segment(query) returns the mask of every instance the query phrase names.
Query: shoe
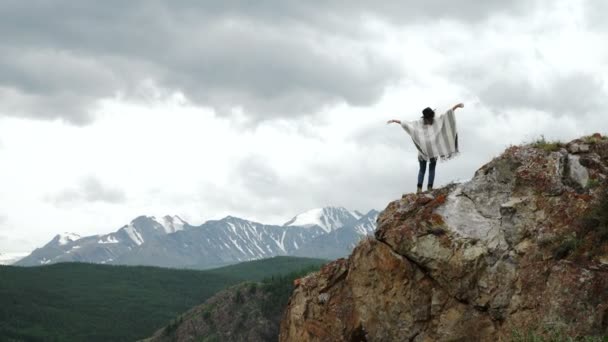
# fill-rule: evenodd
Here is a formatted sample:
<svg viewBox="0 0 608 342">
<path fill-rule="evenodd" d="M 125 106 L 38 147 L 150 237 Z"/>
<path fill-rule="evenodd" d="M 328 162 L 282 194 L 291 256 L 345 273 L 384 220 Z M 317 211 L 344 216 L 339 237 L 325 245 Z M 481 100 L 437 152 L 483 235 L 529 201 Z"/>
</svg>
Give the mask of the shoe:
<svg viewBox="0 0 608 342">
<path fill-rule="evenodd" d="M 420 194 L 422 191 L 422 187 L 417 187 L 417 192 L 415 193 Z"/>
<path fill-rule="evenodd" d="M 432 185 L 428 185 L 427 191 L 432 191 L 433 190 L 433 186 Z"/>
</svg>

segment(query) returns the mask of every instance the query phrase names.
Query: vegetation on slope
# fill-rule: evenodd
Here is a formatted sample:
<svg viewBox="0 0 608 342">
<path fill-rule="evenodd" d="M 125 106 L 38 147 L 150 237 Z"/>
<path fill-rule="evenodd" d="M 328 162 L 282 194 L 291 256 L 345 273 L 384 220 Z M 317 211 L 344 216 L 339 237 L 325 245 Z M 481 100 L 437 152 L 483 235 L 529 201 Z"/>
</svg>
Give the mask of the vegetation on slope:
<svg viewBox="0 0 608 342">
<path fill-rule="evenodd" d="M 314 271 L 318 270 L 319 266 L 310 267 L 285 275 L 275 276 L 264 279 L 261 283 L 249 282 L 240 284 L 220 292 L 201 305 L 192 309 L 171 321 L 169 325 L 155 333 L 147 342 L 174 342 L 194 340 L 201 341 L 245 341 L 249 342 L 278 341 L 279 330 L 281 318 L 293 290 L 293 283 L 295 279 Z"/>
<path fill-rule="evenodd" d="M 151 267 L 139 267 L 70 263 L 28 268 L 5 266 L 0 267 L 0 340 L 31 341 L 131 341 L 151 335 L 155 330 L 188 309 L 203 302 L 222 289 L 247 280 L 257 280 L 264 276 L 276 275 L 323 263 L 319 260 L 302 258 L 279 257 L 221 269 L 204 271 L 167 269 Z"/>
<path fill-rule="evenodd" d="M 540 135 L 542 136 L 531 144 L 533 147 L 541 149 L 547 152 L 553 152 L 557 151 L 565 145 L 564 143 L 557 141 L 549 141 L 545 139 L 544 135 Z"/>
</svg>

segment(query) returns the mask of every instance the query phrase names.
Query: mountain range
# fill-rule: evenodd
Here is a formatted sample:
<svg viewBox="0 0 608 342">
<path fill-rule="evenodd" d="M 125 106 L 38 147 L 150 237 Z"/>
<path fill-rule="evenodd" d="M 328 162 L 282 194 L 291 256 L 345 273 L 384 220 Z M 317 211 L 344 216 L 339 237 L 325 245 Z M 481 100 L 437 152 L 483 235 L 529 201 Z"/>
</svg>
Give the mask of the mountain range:
<svg viewBox="0 0 608 342">
<path fill-rule="evenodd" d="M 59 234 L 44 246 L 35 250 L 29 255 L 14 264 L 18 266 L 36 266 L 61 262 L 81 262 L 105 264 L 136 265 L 143 265 L 178 268 L 206 269 L 251 260 L 263 259 L 281 255 L 303 256 L 328 259 L 334 259 L 348 255 L 356 243 L 363 237 L 374 232 L 379 211 L 371 210 L 365 214 L 340 207 L 327 207 L 310 210 L 298 215 L 282 225 L 268 225 L 235 217 L 228 216 L 220 220 L 210 220 L 198 226 L 191 225 L 177 216 L 166 216 L 159 218 L 152 216 L 139 216 L 113 233 L 83 237 L 70 233 Z"/>
</svg>

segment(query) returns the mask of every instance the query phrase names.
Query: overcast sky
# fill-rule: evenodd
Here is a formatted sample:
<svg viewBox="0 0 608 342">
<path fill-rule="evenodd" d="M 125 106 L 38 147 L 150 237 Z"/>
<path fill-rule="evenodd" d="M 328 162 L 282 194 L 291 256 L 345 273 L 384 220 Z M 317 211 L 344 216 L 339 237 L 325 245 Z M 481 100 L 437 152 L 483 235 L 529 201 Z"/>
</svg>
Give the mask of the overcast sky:
<svg viewBox="0 0 608 342">
<path fill-rule="evenodd" d="M 388 119 L 415 120 L 427 105 L 441 112 L 461 101 L 466 107 L 456 113 L 462 154 L 455 160 L 438 165 L 436 185 L 470 178 L 475 170 L 509 146 L 540 138 L 567 140 L 595 132 L 608 133 L 608 20 L 608 2 L 603 0 L 491 1 L 349 1 L 341 0 L 319 1 L 29 1 L 13 0 L 0 3 L 0 252 L 29 252 L 62 231 L 88 235 L 112 232 L 139 215 L 179 215 L 193 225 L 230 215 L 279 225 L 301 211 L 328 205 L 360 210 L 383 209 L 390 201 L 415 190 L 417 169 L 416 151 L 408 135 L 397 125 L 386 126 Z"/>
</svg>

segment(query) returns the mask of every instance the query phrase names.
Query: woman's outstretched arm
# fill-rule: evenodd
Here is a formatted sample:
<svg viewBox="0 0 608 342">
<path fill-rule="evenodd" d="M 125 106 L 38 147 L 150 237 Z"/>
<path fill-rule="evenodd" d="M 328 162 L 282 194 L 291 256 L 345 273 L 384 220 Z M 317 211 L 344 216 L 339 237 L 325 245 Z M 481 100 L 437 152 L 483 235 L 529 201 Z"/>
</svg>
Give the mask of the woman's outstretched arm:
<svg viewBox="0 0 608 342">
<path fill-rule="evenodd" d="M 459 103 L 455 105 L 454 105 L 452 109 L 453 111 L 457 109 L 458 108 L 463 108 L 464 106 L 464 104 L 463 103 Z"/>
<path fill-rule="evenodd" d="M 392 119 L 388 121 L 387 124 L 394 123 L 402 124 L 401 123 L 401 121 L 400 120 L 396 120 Z"/>
</svg>

